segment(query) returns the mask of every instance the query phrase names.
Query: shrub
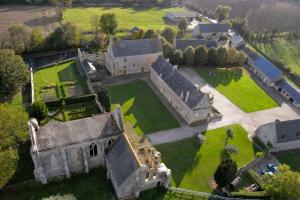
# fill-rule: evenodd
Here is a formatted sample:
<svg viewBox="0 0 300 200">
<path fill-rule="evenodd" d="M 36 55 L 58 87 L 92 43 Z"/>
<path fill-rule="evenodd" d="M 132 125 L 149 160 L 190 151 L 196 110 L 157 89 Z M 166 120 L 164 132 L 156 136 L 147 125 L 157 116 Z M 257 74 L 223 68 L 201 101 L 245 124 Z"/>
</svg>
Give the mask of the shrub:
<svg viewBox="0 0 300 200">
<path fill-rule="evenodd" d="M 173 54 L 174 50 L 172 46 L 169 42 L 166 42 L 163 46 L 163 56 L 166 58 L 172 59 Z"/>
<path fill-rule="evenodd" d="M 263 191 L 258 191 L 254 192 L 246 191 L 241 191 L 237 192 L 233 192 L 231 193 L 232 197 L 241 198 L 245 198 L 249 199 L 254 198 L 252 199 L 263 198 L 269 198 L 270 196 L 265 193 L 267 192 Z"/>
<path fill-rule="evenodd" d="M 208 51 L 206 46 L 201 45 L 195 48 L 195 64 L 206 64 L 208 59 Z"/>
<path fill-rule="evenodd" d="M 73 97 L 65 98 L 64 100 L 66 105 L 68 105 L 78 103 L 84 102 L 91 101 L 95 100 L 95 95 L 93 94 L 88 94 L 83 96 Z"/>
<path fill-rule="evenodd" d="M 161 33 L 161 34 L 168 42 L 172 43 L 176 36 L 176 31 L 169 27 L 166 27 Z"/>
<path fill-rule="evenodd" d="M 63 105 L 61 100 L 57 100 L 55 101 L 51 101 L 45 102 L 45 103 L 47 107 L 47 108 L 52 109 L 59 108 Z"/>
<path fill-rule="evenodd" d="M 255 172 L 251 169 L 250 168 L 247 172 L 248 176 L 251 181 L 255 183 L 261 188 L 263 188 L 264 183 L 262 178 Z"/>
<path fill-rule="evenodd" d="M 39 122 L 46 118 L 48 113 L 48 109 L 46 105 L 43 101 L 38 101 L 34 102 L 31 106 L 31 114 L 30 112 L 31 117 L 33 117 L 37 119 L 38 121 Z"/>
<path fill-rule="evenodd" d="M 183 53 L 180 49 L 176 49 L 174 52 L 174 53 L 173 57 L 171 61 L 173 64 L 178 64 L 176 65 L 181 64 L 183 63 Z"/>
<path fill-rule="evenodd" d="M 208 63 L 209 65 L 213 65 L 217 64 L 217 60 L 218 56 L 217 57 L 217 52 L 216 48 L 212 47 L 214 48 L 210 48 L 208 51 Z"/>
<path fill-rule="evenodd" d="M 264 157 L 264 153 L 262 152 L 256 152 L 255 157 L 259 158 Z"/>
<path fill-rule="evenodd" d="M 189 46 L 184 50 L 183 54 L 184 62 L 187 64 L 193 65 L 194 64 L 194 60 L 195 52 L 193 47 L 191 46 Z"/>
<path fill-rule="evenodd" d="M 228 62 L 229 55 L 227 49 L 223 47 L 219 47 L 217 50 L 217 64 L 221 66 L 227 64 Z"/>
</svg>

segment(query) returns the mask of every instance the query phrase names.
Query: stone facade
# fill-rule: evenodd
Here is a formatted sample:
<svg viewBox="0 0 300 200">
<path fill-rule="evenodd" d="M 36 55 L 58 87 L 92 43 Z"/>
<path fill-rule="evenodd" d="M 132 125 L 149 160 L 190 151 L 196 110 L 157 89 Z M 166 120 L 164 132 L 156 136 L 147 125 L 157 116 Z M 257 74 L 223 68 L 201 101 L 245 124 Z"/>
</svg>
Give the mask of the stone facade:
<svg viewBox="0 0 300 200">
<path fill-rule="evenodd" d="M 221 37 L 227 37 L 229 36 L 228 29 L 229 29 L 228 25 L 224 24 L 198 24 L 192 32 L 192 36 L 195 38 L 197 38 L 200 36 L 205 39 L 210 40 L 217 40 Z"/>
<path fill-rule="evenodd" d="M 159 56 L 163 54 L 161 45 L 160 41 L 157 37 L 156 39 L 129 40 L 118 41 L 114 41 L 110 40 L 109 46 L 106 53 L 105 58 L 105 64 L 108 70 L 112 76 L 117 76 L 136 73 L 149 72 L 152 65 Z"/>
</svg>

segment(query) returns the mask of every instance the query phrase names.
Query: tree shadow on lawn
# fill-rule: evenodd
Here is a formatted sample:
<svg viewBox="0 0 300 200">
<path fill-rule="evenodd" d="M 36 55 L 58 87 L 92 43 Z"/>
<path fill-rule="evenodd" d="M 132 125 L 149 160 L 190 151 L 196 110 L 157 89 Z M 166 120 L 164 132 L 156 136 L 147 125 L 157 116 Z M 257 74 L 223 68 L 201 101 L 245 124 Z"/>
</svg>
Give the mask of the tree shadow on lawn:
<svg viewBox="0 0 300 200">
<path fill-rule="evenodd" d="M 74 62 L 72 62 L 67 66 L 69 67 L 63 68 L 65 69 L 59 71 L 58 73 L 59 81 L 62 82 L 66 82 L 71 81 L 76 82 L 78 77 L 77 78 L 76 74 L 79 73 L 76 68 L 76 66 Z"/>
</svg>

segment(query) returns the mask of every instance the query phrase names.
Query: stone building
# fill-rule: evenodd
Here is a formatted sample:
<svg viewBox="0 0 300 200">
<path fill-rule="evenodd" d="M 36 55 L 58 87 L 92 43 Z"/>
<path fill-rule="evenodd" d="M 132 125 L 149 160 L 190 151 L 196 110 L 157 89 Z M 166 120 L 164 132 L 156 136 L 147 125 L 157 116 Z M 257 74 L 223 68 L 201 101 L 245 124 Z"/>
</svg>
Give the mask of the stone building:
<svg viewBox="0 0 300 200">
<path fill-rule="evenodd" d="M 180 20 L 185 18 L 186 19 L 189 21 L 191 21 L 197 17 L 197 14 L 194 12 L 191 11 L 187 12 L 171 12 L 167 13 L 164 17 L 166 19 L 170 22 L 174 23 L 178 23 Z"/>
<path fill-rule="evenodd" d="M 213 40 L 197 39 L 175 39 L 173 45 L 174 49 L 181 49 L 179 50 L 183 51 L 189 46 L 193 46 L 191 47 L 195 48 L 201 45 L 206 46 L 208 49 L 213 47 L 217 48 L 218 44 L 217 45 L 217 41 Z"/>
<path fill-rule="evenodd" d="M 205 39 L 214 39 L 218 40 L 219 38 L 223 36 L 227 37 L 229 33 L 228 34 L 229 26 L 226 24 L 217 23 L 215 24 L 198 24 L 195 28 L 192 33 L 192 36 L 197 38 L 200 36 L 204 38 Z"/>
<path fill-rule="evenodd" d="M 295 120 L 281 121 L 277 121 L 262 125 L 255 131 L 257 137 L 261 138 L 260 139 L 264 144 L 268 146 L 272 145 L 272 151 L 275 152 L 284 151 L 292 149 L 296 149 L 300 148 L 300 118 Z"/>
<path fill-rule="evenodd" d="M 95 63 L 98 64 L 100 63 L 100 59 L 98 54 L 90 54 L 83 52 L 78 48 L 77 50 L 78 54 L 78 58 L 79 62 L 82 67 L 82 68 L 87 76 L 87 78 L 92 79 L 96 77 L 97 73 L 97 71 L 95 65 L 94 65 Z"/>
<path fill-rule="evenodd" d="M 136 73 L 149 72 L 152 65 L 159 56 L 163 54 L 162 43 L 161 45 L 160 39 L 156 38 L 149 39 L 129 40 L 124 40 L 116 41 L 110 40 L 109 46 L 105 58 L 105 64 L 108 70 L 112 76 L 116 76 Z"/>
<path fill-rule="evenodd" d="M 137 197 L 141 191 L 149 189 L 158 186 L 168 187 L 171 172 L 164 164 L 160 162 L 160 154 L 149 144 L 141 144 L 136 150 L 126 134 L 130 128 L 125 128 L 123 122 L 120 108 L 117 108 L 115 111 L 87 118 L 66 122 L 58 122 L 39 127 L 38 123 L 33 118 L 29 122 L 29 127 L 31 142 L 32 143 L 30 151 L 34 166 L 34 175 L 36 180 L 45 184 L 50 180 L 60 177 L 65 177 L 69 178 L 71 174 L 84 172 L 88 173 L 90 169 L 100 166 L 106 166 L 108 172 L 107 177 L 111 179 L 118 198 L 124 199 Z M 132 135 L 136 133 L 132 130 Z M 137 146 L 138 142 L 133 143 Z"/>
<path fill-rule="evenodd" d="M 199 123 L 207 122 L 212 116 L 212 104 L 208 94 L 204 93 L 189 80 L 177 70 L 177 66 L 174 66 L 161 56 L 160 56 L 155 63 L 154 63 L 150 73 L 150 77 L 153 83 L 158 89 L 160 92 L 168 101 L 174 108 L 185 120 L 189 125 L 195 125 Z"/>
</svg>

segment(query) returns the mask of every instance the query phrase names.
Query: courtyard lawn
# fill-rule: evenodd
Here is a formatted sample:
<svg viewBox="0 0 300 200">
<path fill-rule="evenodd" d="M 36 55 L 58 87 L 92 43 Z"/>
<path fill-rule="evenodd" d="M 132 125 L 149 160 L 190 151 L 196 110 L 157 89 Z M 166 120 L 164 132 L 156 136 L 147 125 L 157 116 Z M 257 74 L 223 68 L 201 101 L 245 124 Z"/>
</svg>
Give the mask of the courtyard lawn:
<svg viewBox="0 0 300 200">
<path fill-rule="evenodd" d="M 194 70 L 201 76 L 201 77 L 225 96 L 241 109 L 247 113 L 277 107 L 278 105 L 268 94 L 253 81 L 249 75 L 244 69 L 240 68 L 224 68 L 204 67 L 200 66 Z M 210 73 L 214 73 L 216 75 L 211 77 Z"/>
<path fill-rule="evenodd" d="M 271 42 L 256 43 L 255 46 L 271 58 L 275 60 L 282 61 L 291 71 L 296 73 L 296 74 L 300 75 L 300 40 L 289 41 L 284 39 L 276 39 L 275 41 Z"/>
<path fill-rule="evenodd" d="M 124 122 L 130 122 L 134 128 L 135 132 L 140 136 L 158 131 L 170 129 L 174 128 L 179 127 L 179 124 L 176 120 L 168 111 L 145 82 L 139 80 L 127 84 L 116 86 L 112 86 L 108 87 L 111 96 L 112 108 L 113 109 L 119 104 L 121 105 L 121 109 L 124 117 Z"/>
<path fill-rule="evenodd" d="M 248 138 L 247 132 L 239 125 L 233 125 L 221 128 L 205 132 L 205 143 L 200 146 L 196 138 L 192 138 L 172 143 L 155 146 L 162 156 L 162 160 L 172 172 L 172 180 L 171 182 L 172 186 L 204 192 L 214 193 L 212 185 L 213 175 L 220 162 L 220 156 L 224 146 L 226 135 L 226 129 L 231 128 L 234 132 L 234 138 L 228 142 L 237 146 L 239 150 L 239 154 L 235 154 L 231 157 L 237 162 L 238 167 L 241 167 L 253 160 L 255 156 L 256 149 L 254 149 L 252 143 Z"/>
<path fill-rule="evenodd" d="M 76 66 L 76 61 L 71 61 L 61 64 L 41 69 L 34 72 L 34 78 L 33 76 L 34 81 L 35 95 L 36 100 L 40 100 L 42 99 L 45 101 L 50 100 L 55 100 L 61 97 L 69 96 L 68 91 L 71 87 L 74 88 L 72 93 L 82 94 L 86 93 L 88 89 L 85 80 L 85 78 L 80 75 Z M 65 84 L 70 84 L 73 86 L 68 86 Z"/>
<path fill-rule="evenodd" d="M 300 164 L 299 166 L 300 160 L 300 150 L 293 150 L 295 151 L 290 151 L 281 153 L 277 155 L 276 154 L 276 158 L 281 162 L 279 163 L 290 165 L 292 170 L 300 172 Z"/>
<path fill-rule="evenodd" d="M 118 23 L 118 30 L 129 30 L 136 26 L 141 29 L 145 30 L 151 28 L 155 30 L 159 29 L 163 29 L 166 25 L 162 17 L 168 12 L 173 12 L 186 11 L 182 8 L 161 8 L 155 7 L 149 8 L 127 7 L 78 7 L 76 8 L 70 8 L 65 10 L 63 17 L 64 21 L 68 21 L 73 22 L 78 25 L 79 29 L 82 31 L 93 31 L 94 29 L 91 24 L 91 17 L 95 15 L 101 16 L 106 13 L 115 13 L 117 17 Z"/>
</svg>

